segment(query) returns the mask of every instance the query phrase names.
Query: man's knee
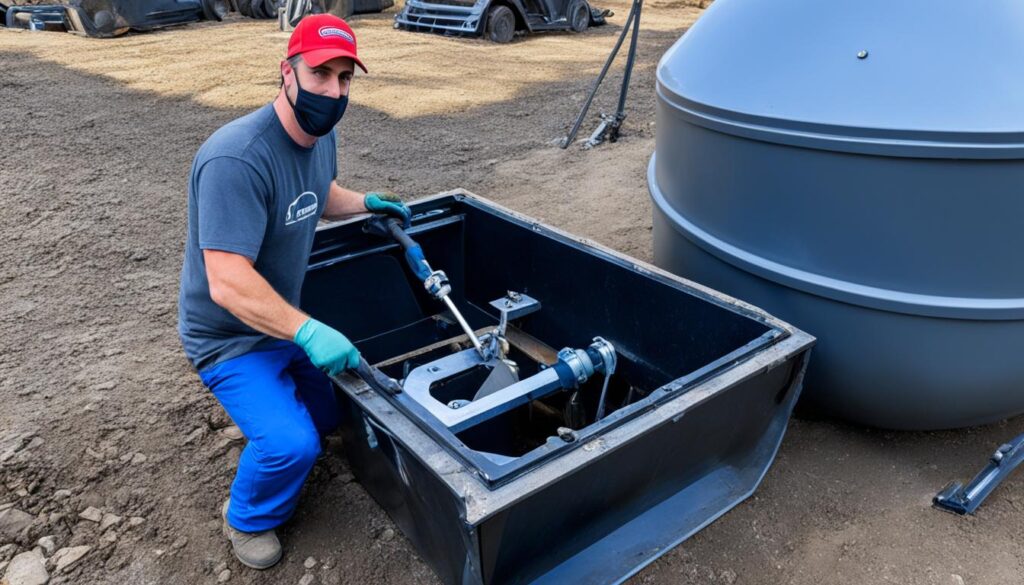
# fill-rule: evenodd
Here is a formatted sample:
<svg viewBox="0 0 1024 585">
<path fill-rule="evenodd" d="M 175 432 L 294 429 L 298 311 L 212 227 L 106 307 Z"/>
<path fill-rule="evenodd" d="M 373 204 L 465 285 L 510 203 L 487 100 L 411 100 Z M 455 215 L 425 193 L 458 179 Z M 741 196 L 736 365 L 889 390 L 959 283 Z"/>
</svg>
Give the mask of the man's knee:
<svg viewBox="0 0 1024 585">
<path fill-rule="evenodd" d="M 276 429 L 268 433 L 259 446 L 259 454 L 262 462 L 273 467 L 286 468 L 303 468 L 312 466 L 320 452 L 320 442 L 318 432 L 313 428 L 304 429 Z"/>
</svg>

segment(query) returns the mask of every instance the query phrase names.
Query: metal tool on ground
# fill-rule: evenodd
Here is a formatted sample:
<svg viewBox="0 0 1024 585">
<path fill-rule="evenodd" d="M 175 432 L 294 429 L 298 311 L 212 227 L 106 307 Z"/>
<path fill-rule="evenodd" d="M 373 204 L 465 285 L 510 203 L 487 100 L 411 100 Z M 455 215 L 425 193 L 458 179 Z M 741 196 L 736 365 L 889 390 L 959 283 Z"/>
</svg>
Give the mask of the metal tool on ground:
<svg viewBox="0 0 1024 585">
<path fill-rule="evenodd" d="M 609 55 L 570 131 L 559 146 L 563 149 L 567 148 L 574 140 L 588 112 L 594 98 L 610 67 L 621 47 L 627 34 L 632 30 L 629 50 L 624 70 L 617 108 L 615 114 L 601 114 L 601 122 L 584 144 L 584 148 L 588 149 L 598 145 L 605 141 L 616 142 L 620 134 L 621 126 L 626 117 L 625 103 L 633 67 L 635 63 L 636 51 L 643 0 L 634 0 L 621 33 L 612 51 Z"/>
<path fill-rule="evenodd" d="M 1017 466 L 1024 462 L 1024 433 L 1011 441 L 1002 445 L 994 452 L 985 468 L 966 486 L 956 481 L 952 482 L 936 495 L 932 505 L 942 510 L 962 515 L 973 513 L 1007 476 L 1011 474 Z"/>
</svg>

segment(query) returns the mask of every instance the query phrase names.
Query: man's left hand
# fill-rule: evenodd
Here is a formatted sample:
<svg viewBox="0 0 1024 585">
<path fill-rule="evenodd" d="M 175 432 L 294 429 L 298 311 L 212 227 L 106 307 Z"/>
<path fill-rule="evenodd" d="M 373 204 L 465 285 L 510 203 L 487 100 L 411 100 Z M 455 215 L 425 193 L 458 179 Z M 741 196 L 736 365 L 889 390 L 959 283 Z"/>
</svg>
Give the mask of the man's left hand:
<svg viewBox="0 0 1024 585">
<path fill-rule="evenodd" d="M 364 204 L 367 210 L 373 213 L 380 213 L 388 215 L 400 220 L 404 229 L 408 229 L 411 224 L 411 211 L 401 200 L 397 194 L 385 192 L 370 192 L 365 195 Z"/>
</svg>

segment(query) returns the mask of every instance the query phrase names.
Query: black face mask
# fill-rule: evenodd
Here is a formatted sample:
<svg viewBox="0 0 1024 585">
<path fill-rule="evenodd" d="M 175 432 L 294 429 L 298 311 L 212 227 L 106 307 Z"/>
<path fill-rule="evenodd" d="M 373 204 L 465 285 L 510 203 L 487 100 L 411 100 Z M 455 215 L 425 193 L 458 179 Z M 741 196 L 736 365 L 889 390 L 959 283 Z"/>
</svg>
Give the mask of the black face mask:
<svg viewBox="0 0 1024 585">
<path fill-rule="evenodd" d="M 286 91 L 286 98 L 293 109 L 297 121 L 303 131 L 310 135 L 320 137 L 329 133 L 341 119 L 346 109 L 348 101 L 347 95 L 336 99 L 312 93 L 302 89 L 298 81 L 298 75 L 296 70 L 295 75 L 295 82 L 298 91 L 296 101 L 292 102 Z"/>
</svg>

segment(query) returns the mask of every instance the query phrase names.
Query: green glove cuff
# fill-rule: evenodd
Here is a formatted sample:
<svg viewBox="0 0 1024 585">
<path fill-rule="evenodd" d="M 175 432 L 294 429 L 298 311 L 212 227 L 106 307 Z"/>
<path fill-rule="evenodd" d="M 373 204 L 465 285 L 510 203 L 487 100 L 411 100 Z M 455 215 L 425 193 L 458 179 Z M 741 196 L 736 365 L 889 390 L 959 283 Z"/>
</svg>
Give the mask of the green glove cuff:
<svg viewBox="0 0 1024 585">
<path fill-rule="evenodd" d="M 323 324 L 312 318 L 308 318 L 299 328 L 294 335 L 293 340 L 297 345 L 304 348 L 313 336 L 316 329 L 323 326 Z"/>
</svg>

